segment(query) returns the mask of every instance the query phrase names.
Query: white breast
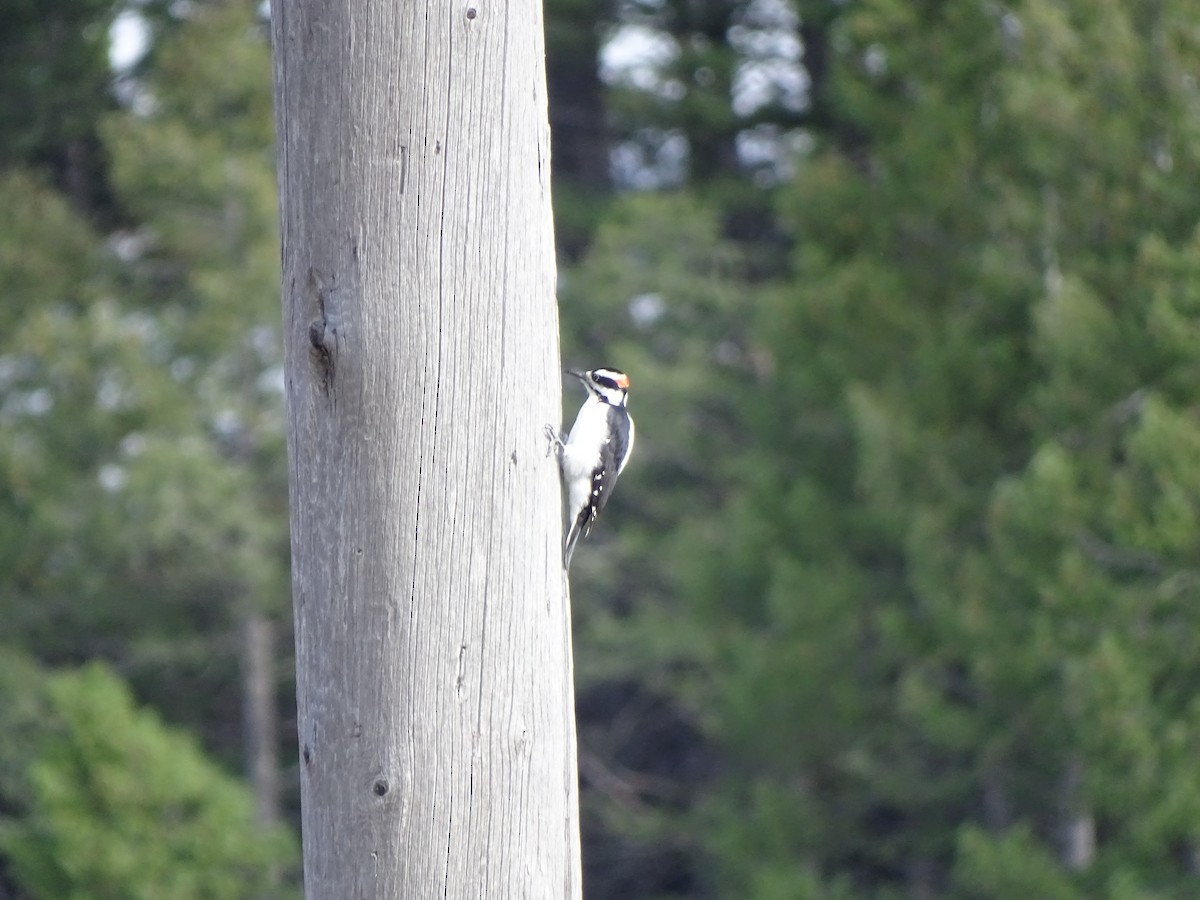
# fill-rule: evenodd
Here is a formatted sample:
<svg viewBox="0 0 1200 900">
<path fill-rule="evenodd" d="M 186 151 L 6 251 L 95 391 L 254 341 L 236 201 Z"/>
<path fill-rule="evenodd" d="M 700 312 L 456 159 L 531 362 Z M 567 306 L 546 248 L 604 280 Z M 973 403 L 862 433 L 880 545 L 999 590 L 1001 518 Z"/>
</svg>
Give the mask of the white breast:
<svg viewBox="0 0 1200 900">
<path fill-rule="evenodd" d="M 562 462 L 564 478 L 567 484 L 569 509 L 580 510 L 587 502 L 591 487 L 591 475 L 600 462 L 599 451 L 607 437 L 608 423 L 608 406 L 593 397 L 589 397 L 581 407 L 564 447 Z"/>
</svg>

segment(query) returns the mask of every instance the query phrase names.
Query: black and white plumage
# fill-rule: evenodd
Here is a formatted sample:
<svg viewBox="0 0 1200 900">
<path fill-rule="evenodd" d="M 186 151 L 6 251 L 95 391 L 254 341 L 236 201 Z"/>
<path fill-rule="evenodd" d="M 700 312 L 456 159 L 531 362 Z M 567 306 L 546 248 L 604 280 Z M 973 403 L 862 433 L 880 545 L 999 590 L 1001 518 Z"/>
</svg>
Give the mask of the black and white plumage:
<svg viewBox="0 0 1200 900">
<path fill-rule="evenodd" d="M 611 495 L 617 479 L 627 463 L 634 444 L 635 426 L 626 406 L 630 382 L 627 374 L 611 368 L 602 367 L 582 372 L 568 371 L 583 383 L 588 393 L 565 442 L 550 428 L 548 434 L 558 448 L 562 475 L 566 489 L 569 521 L 563 552 L 563 566 L 568 568 L 579 536 L 587 534 Z"/>
</svg>

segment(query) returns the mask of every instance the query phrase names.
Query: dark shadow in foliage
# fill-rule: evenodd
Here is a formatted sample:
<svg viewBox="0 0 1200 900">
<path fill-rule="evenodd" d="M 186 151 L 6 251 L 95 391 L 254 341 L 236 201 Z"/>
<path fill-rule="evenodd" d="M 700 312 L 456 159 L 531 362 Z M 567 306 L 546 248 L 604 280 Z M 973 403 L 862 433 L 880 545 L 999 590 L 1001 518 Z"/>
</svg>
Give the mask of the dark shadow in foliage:
<svg viewBox="0 0 1200 900">
<path fill-rule="evenodd" d="M 718 766 L 715 750 L 677 704 L 643 684 L 630 679 L 603 682 L 584 689 L 577 699 L 576 710 L 579 724 L 584 880 L 588 896 L 633 898 L 678 897 L 700 898 L 706 896 L 697 869 L 696 851 L 676 817 L 686 814 L 697 796 L 711 780 Z M 644 824 L 640 829 L 628 826 L 636 819 Z"/>
</svg>

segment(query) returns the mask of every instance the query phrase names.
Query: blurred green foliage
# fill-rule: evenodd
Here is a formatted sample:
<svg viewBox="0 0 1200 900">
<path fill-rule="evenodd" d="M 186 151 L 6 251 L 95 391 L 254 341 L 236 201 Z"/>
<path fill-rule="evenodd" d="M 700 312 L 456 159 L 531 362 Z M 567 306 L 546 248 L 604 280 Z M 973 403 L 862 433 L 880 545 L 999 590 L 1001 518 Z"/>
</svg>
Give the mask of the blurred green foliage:
<svg viewBox="0 0 1200 900">
<path fill-rule="evenodd" d="M 78 131 L 55 138 L 29 126 L 0 173 L 0 275 L 11 315 L 0 339 L 0 608 L 5 641 L 45 664 L 67 668 L 100 656 L 172 722 L 203 733 L 205 748 L 231 770 L 242 767 L 243 682 L 249 676 L 238 628 L 249 616 L 274 617 L 286 636 L 287 595 L 286 481 L 278 329 L 278 274 L 269 59 L 263 25 L 249 3 L 206 4 L 147 21 L 153 48 L 138 70 L 115 81 L 103 57 L 103 78 L 59 87 L 77 102 Z M 285 896 L 297 882 L 294 839 L 270 825 L 272 799 L 257 786 L 257 799 L 170 733 L 128 706 L 123 687 L 112 685 L 105 709 L 113 716 L 110 748 L 93 735 L 74 735 L 72 770 L 60 755 L 33 761 L 34 729 L 11 729 L 0 752 L 15 762 L 10 779 L 0 780 L 0 810 L 12 814 L 24 837 L 0 850 L 0 893 L 15 896 Z M 53 163 L 84 135 L 104 166 L 85 192 L 73 191 L 72 174 Z M 106 51 L 113 7 L 63 0 L 49 15 L 86 18 L 87 39 Z M 1 716 L 29 715 L 23 695 L 37 679 L 27 679 L 0 700 Z M 278 670 L 262 672 L 282 699 L 290 695 L 287 661 L 267 661 Z M 81 773 L 96 775 L 95 795 L 60 796 Z M 149 836 L 178 819 L 178 839 L 166 829 L 154 847 Z M 36 42 L 42 25 L 30 18 L 25 42 Z M 66 707 L 43 710 L 51 721 L 71 714 Z M 146 778 L 177 784 L 175 797 Z M 286 738 L 277 753 L 292 758 Z M 75 52 L 67 39 L 56 52 Z"/>
<path fill-rule="evenodd" d="M 207 760 L 191 738 L 165 727 L 154 713 L 136 708 L 123 682 L 101 664 L 94 663 L 78 671 L 51 677 L 44 685 L 48 733 L 28 769 L 31 795 L 25 815 L 0 829 L 0 847 L 16 881 L 31 898 L 97 898 L 253 898 L 299 896 L 295 891 L 281 891 L 271 882 L 273 868 L 298 864 L 296 838 L 284 827 L 263 828 L 256 818 L 251 792 Z"/>
</svg>

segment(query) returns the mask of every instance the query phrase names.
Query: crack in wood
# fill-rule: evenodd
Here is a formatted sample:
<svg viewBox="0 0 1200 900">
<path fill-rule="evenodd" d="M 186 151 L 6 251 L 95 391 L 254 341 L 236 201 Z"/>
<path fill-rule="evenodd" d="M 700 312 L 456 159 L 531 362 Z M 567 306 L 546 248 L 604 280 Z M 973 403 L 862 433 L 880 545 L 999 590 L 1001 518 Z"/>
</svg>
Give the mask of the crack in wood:
<svg viewBox="0 0 1200 900">
<path fill-rule="evenodd" d="M 329 397 L 335 373 L 337 348 L 337 327 L 332 314 L 330 299 L 333 294 L 325 279 L 315 268 L 310 268 L 308 281 L 310 308 L 315 308 L 316 315 L 308 324 L 308 336 L 313 364 L 316 369 L 322 394 Z"/>
</svg>

